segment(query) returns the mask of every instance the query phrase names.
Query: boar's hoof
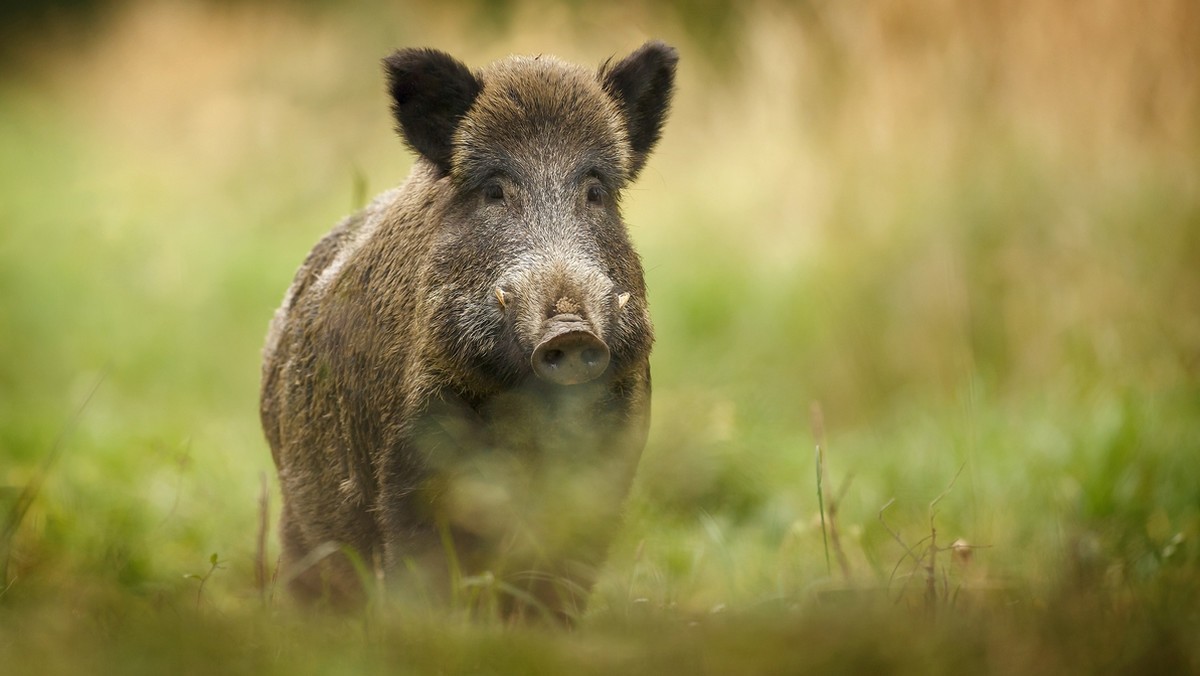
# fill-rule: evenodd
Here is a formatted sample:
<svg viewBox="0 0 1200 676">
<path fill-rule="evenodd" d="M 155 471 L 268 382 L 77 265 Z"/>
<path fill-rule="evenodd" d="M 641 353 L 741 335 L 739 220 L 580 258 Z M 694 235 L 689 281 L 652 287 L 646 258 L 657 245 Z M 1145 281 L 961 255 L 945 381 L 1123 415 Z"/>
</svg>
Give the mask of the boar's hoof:
<svg viewBox="0 0 1200 676">
<path fill-rule="evenodd" d="M 564 323 L 550 329 L 533 353 L 532 366 L 535 374 L 544 381 L 558 385 L 571 385 L 584 383 L 595 379 L 606 370 L 610 359 L 609 347 L 591 331 L 576 324 Z"/>
</svg>

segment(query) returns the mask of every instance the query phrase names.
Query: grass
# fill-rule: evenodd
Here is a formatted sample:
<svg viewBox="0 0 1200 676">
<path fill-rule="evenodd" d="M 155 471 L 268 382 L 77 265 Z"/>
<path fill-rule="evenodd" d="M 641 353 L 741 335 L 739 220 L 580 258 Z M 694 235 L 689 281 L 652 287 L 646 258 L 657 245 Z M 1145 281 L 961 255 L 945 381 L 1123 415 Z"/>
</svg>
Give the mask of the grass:
<svg viewBox="0 0 1200 676">
<path fill-rule="evenodd" d="M 488 27 L 475 10 L 422 2 L 365 9 L 135 2 L 95 14 L 98 24 L 73 32 L 28 36 L 10 55 L 0 89 L 0 503 L 7 565 L 0 591 L 0 659 L 7 673 L 367 673 L 789 673 L 803 670 L 1032 673 L 1200 670 L 1200 351 L 1200 99 L 1195 8 L 1183 1 L 1147 9 L 1028 1 L 998 13 L 966 3 L 741 5 L 713 51 L 696 41 L 717 28 L 646 8 L 510 3 L 505 28 Z M 656 327 L 654 421 L 623 529 L 577 630 L 501 625 L 485 610 L 503 590 L 485 579 L 468 579 L 453 609 L 376 600 L 366 612 L 337 617 L 295 609 L 273 579 L 277 540 L 259 541 L 263 474 L 271 523 L 278 509 L 271 460 L 256 419 L 259 353 L 268 320 L 304 253 L 345 213 L 404 177 L 410 159 L 391 130 L 376 60 L 398 44 L 436 44 L 477 65 L 511 52 L 551 52 L 586 64 L 631 49 L 652 34 L 679 45 L 683 58 L 674 113 L 646 172 L 623 205 L 645 263 Z M 824 413 L 814 437 L 813 403 Z"/>
</svg>

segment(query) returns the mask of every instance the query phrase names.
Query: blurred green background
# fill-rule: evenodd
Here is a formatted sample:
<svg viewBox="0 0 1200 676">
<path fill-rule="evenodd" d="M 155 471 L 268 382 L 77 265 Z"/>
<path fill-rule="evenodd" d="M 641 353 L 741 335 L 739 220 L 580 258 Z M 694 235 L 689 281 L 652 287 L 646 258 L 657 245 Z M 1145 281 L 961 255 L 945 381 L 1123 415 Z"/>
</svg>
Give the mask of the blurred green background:
<svg viewBox="0 0 1200 676">
<path fill-rule="evenodd" d="M 1200 669 L 1200 278 L 1200 3 L 1066 2 L 674 0 L 668 3 L 507 0 L 328 3 L 135 1 L 0 4 L 0 566 L 0 656 L 23 671 L 226 671 L 595 672 L 689 673 L 791 669 L 952 671 L 966 666 L 1026 673 L 1109 665 Z M 256 416 L 260 350 L 268 321 L 307 250 L 343 216 L 404 179 L 412 159 L 393 133 L 378 60 L 396 46 L 436 46 L 477 67 L 511 53 L 548 53 L 592 65 L 655 36 L 678 46 L 682 57 L 673 112 L 647 171 L 624 198 L 624 214 L 643 257 L 657 332 L 653 426 L 623 531 L 579 631 L 568 633 L 464 621 L 461 614 L 385 612 L 352 618 L 308 617 L 255 580 L 262 477 L 278 510 L 272 465 Z M 979 548 L 939 551 L 931 579 L 904 547 L 927 553 L 932 522 L 938 548 L 960 539 Z M 815 433 L 824 441 L 823 530 L 814 459 Z M 272 531 L 265 559 L 272 569 L 279 549 Z"/>
</svg>

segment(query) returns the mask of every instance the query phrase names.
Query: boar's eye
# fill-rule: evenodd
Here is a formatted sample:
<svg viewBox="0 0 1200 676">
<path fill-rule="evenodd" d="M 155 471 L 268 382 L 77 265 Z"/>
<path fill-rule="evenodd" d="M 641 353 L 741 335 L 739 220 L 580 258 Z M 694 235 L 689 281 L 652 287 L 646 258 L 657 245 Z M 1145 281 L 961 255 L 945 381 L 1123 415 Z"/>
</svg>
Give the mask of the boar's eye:
<svg viewBox="0 0 1200 676">
<path fill-rule="evenodd" d="M 587 200 L 590 205 L 598 206 L 602 204 L 604 195 L 604 189 L 598 185 L 592 185 L 587 190 Z"/>
<path fill-rule="evenodd" d="M 486 202 L 493 204 L 503 203 L 505 198 L 502 186 L 498 183 L 489 183 L 483 187 L 484 198 Z"/>
</svg>

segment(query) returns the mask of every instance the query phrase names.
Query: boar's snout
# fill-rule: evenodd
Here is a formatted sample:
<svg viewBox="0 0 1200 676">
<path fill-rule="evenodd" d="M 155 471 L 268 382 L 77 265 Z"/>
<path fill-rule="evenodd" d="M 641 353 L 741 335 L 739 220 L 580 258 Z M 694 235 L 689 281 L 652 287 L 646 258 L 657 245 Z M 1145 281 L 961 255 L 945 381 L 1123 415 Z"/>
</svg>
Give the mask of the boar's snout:
<svg viewBox="0 0 1200 676">
<path fill-rule="evenodd" d="M 594 380 L 606 370 L 610 359 L 610 351 L 607 345 L 589 328 L 588 324 L 576 315 L 557 315 L 546 322 L 542 339 L 535 349 L 532 358 L 532 367 L 536 376 L 547 382 L 558 385 L 574 385 Z"/>
</svg>

